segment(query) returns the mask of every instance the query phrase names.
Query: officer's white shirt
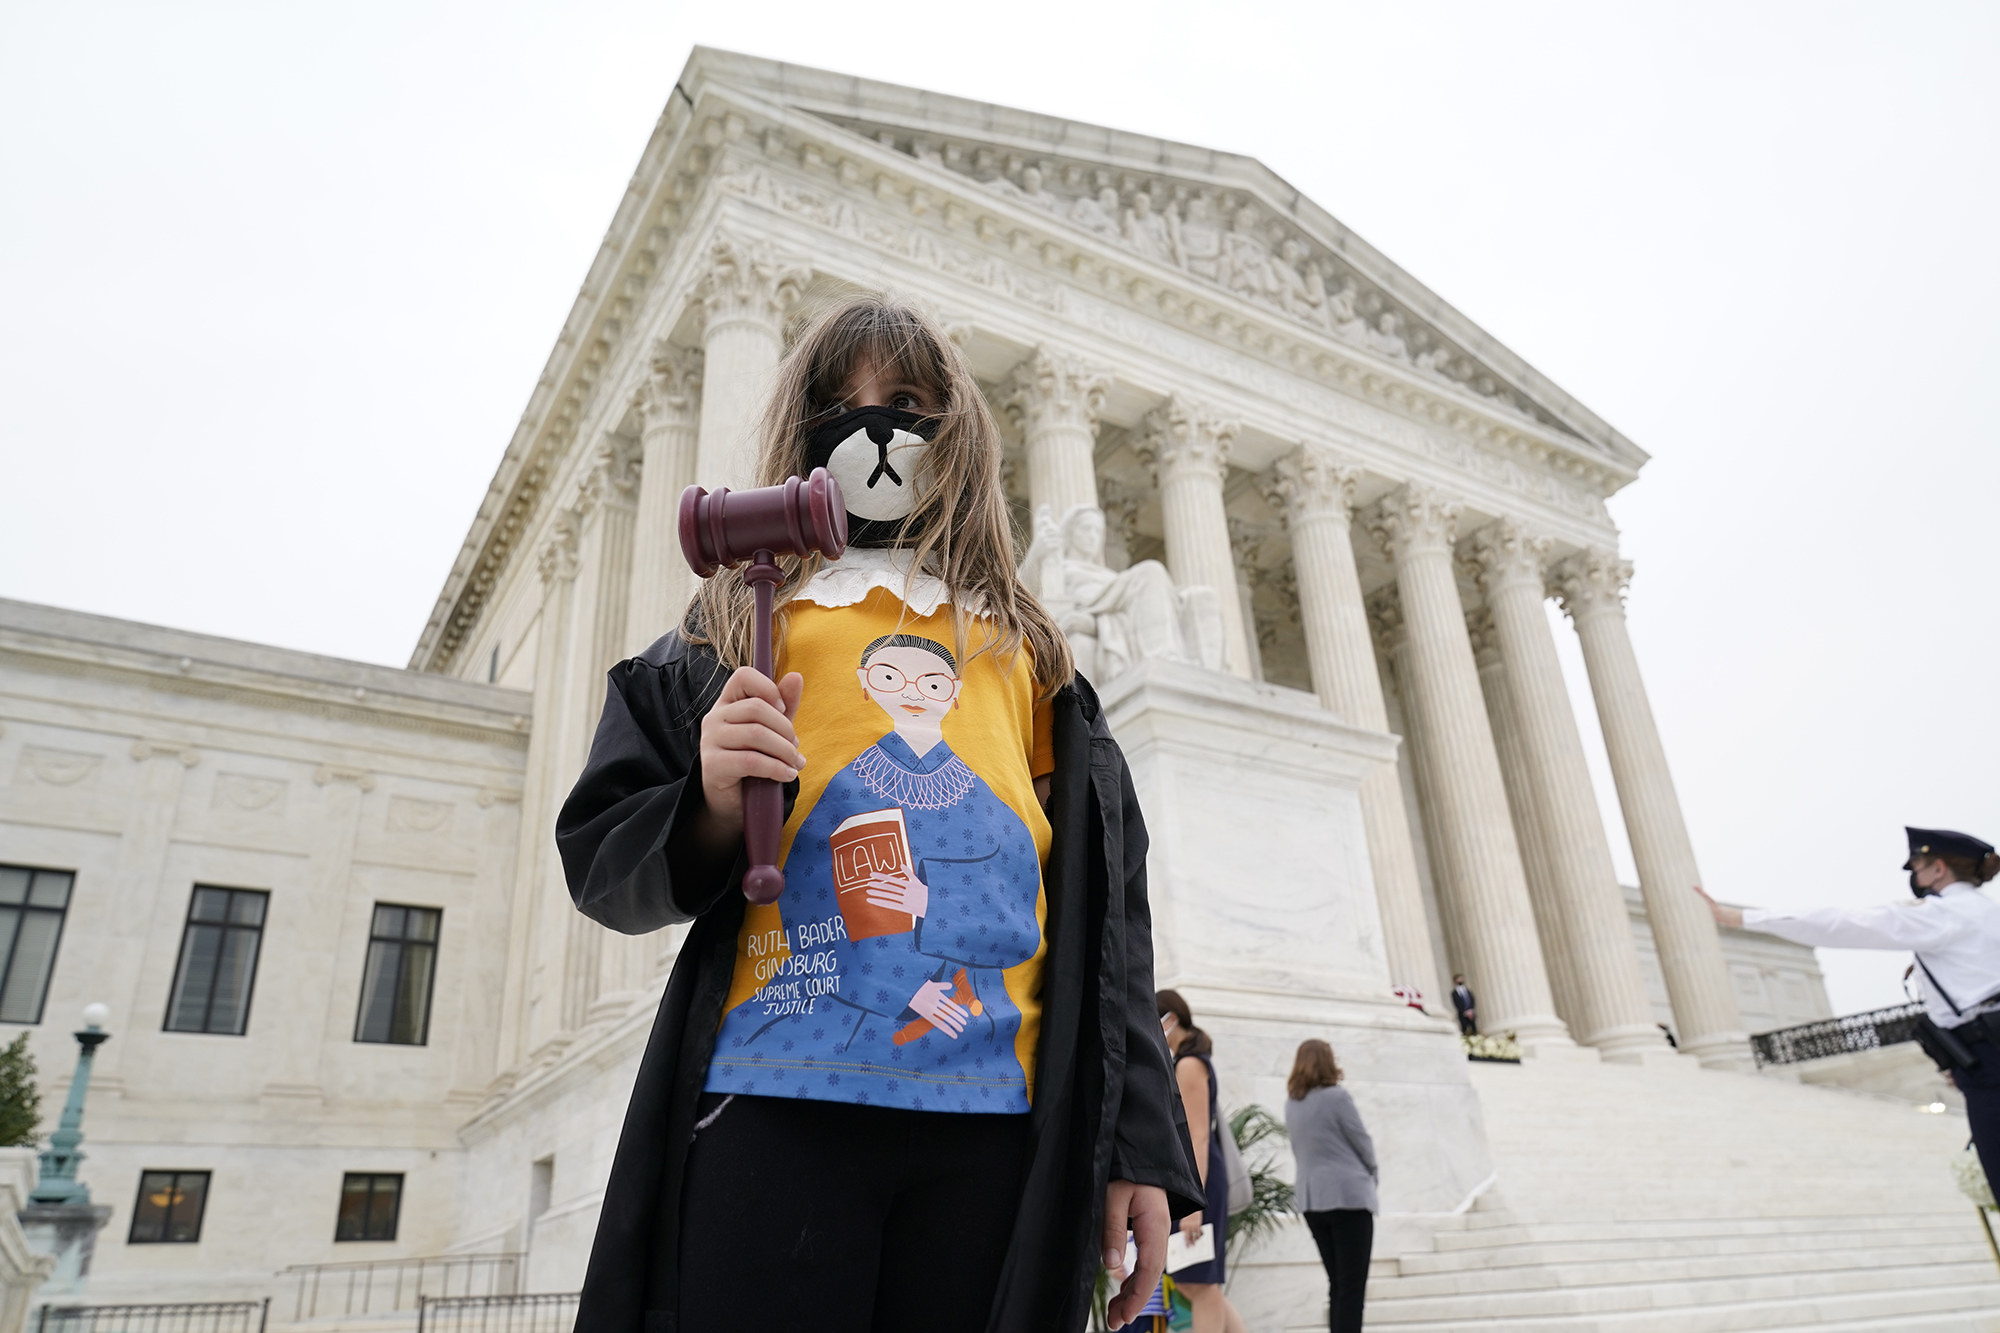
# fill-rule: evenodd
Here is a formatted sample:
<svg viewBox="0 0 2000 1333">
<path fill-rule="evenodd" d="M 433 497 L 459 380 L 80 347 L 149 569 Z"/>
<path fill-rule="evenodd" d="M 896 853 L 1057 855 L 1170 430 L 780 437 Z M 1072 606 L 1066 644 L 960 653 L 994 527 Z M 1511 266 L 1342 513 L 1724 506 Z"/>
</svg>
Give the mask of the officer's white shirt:
<svg viewBox="0 0 2000 1333">
<path fill-rule="evenodd" d="M 1915 973 L 1928 1016 L 1941 1027 L 1958 1027 L 1978 1004 L 2000 990 L 2000 904 L 1969 883 L 1959 881 L 1937 893 L 1907 902 L 1854 909 L 1826 908 L 1798 913 L 1756 908 L 1744 909 L 1743 926 L 1811 946 L 1904 949 L 1916 952 L 1937 982 L 1935 986 L 1920 967 Z M 1957 1013 L 1936 987 L 1941 985 L 1965 1014 Z"/>
</svg>

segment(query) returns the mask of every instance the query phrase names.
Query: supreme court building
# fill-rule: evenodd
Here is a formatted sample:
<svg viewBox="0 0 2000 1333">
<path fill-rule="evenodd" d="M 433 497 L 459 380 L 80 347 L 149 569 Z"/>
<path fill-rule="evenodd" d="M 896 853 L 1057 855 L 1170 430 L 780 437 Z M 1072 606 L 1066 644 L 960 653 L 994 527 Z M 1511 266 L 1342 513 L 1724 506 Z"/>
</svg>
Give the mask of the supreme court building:
<svg viewBox="0 0 2000 1333">
<path fill-rule="evenodd" d="M 1604 505 L 1647 461 L 1640 449 L 1255 160 L 811 69 L 697 49 L 669 99 L 408 664 L 402 671 L 6 602 L 0 616 L 0 861 L 67 916 L 35 966 L 39 995 L 0 978 L 0 1022 L 32 1029 L 48 1092 L 68 1077 L 73 1014 L 96 999 L 114 1012 L 87 1113 L 85 1179 L 115 1215 L 98 1244 L 91 1299 L 160 1299 L 263 1290 L 288 1265 L 445 1253 L 524 1255 L 524 1290 L 576 1289 L 638 1056 L 681 933 L 617 937 L 572 910 L 550 831 L 585 757 L 608 668 L 675 625 L 694 583 L 678 550 L 674 506 L 684 486 L 745 480 L 754 421 L 789 333 L 819 302 L 884 290 L 932 309 L 967 353 L 1009 434 L 1006 476 L 1024 531 L 1061 543 L 1037 589 L 1100 664 L 1096 684 L 1133 768 L 1153 840 L 1149 865 L 1160 983 L 1178 986 L 1215 1039 L 1225 1105 L 1280 1107 L 1293 1048 L 1309 1035 L 1333 1042 L 1384 1160 L 1382 1254 L 1467 1211 L 1496 1177 L 1481 1101 L 1444 1001 L 1452 971 L 1468 974 L 1487 1033 L 1514 1033 L 1536 1067 L 1747 1068 L 1747 1033 L 1828 1015 L 1810 950 L 1718 932 L 1692 889 L 1701 877 L 1624 617 L 1631 571 Z M 1114 650 L 1118 625 L 1071 593 L 1151 561 L 1213 609 L 1201 650 Z M 1637 908 L 1621 889 L 1558 654 L 1552 598 L 1578 637 L 1639 877 Z M 1288 1240 L 1238 1301 L 1269 1310 L 1313 1298 L 1312 1252 Z M 200 1176 L 194 1240 L 161 1241 L 188 1193 Z"/>
</svg>

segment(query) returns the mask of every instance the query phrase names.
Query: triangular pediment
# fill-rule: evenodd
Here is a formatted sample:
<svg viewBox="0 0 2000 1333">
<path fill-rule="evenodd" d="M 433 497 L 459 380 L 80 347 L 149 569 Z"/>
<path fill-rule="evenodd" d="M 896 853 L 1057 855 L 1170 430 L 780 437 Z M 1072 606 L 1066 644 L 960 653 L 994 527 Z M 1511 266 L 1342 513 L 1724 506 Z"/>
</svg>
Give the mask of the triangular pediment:
<svg viewBox="0 0 2000 1333">
<path fill-rule="evenodd" d="M 1647 460 L 1643 451 L 1255 158 L 921 90 L 697 47 L 683 85 L 730 89 L 810 116 L 841 132 L 907 156 L 1181 275 L 1267 309 L 1312 331 L 1408 368 L 1416 377 L 1454 388 L 1585 444 L 1619 471 L 1634 471 Z"/>
</svg>

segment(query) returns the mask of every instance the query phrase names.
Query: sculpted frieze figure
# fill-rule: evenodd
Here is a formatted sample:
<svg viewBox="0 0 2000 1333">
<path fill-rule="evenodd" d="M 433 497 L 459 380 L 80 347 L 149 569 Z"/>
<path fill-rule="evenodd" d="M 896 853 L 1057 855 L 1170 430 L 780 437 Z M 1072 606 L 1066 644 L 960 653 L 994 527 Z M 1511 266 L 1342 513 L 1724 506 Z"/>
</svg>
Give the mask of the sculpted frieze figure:
<svg viewBox="0 0 2000 1333">
<path fill-rule="evenodd" d="M 1211 281 L 1223 281 L 1222 230 L 1215 201 L 1210 190 L 1202 190 L 1178 210 L 1168 215 L 1179 263 L 1190 272 Z"/>
<path fill-rule="evenodd" d="M 1164 263 L 1178 266 L 1180 261 L 1168 218 L 1154 209 L 1154 200 L 1148 192 L 1135 193 L 1129 208 L 1123 214 L 1122 235 L 1126 244 L 1145 257 Z"/>
<path fill-rule="evenodd" d="M 1107 186 L 1098 191 L 1095 197 L 1088 194 L 1079 197 L 1071 207 L 1069 214 L 1070 220 L 1087 230 L 1114 240 L 1120 238 L 1118 195 L 1114 188 Z"/>
<path fill-rule="evenodd" d="M 1246 205 L 1236 211 L 1229 230 L 1223 237 L 1226 284 L 1239 294 L 1255 300 L 1282 303 L 1281 282 L 1275 270 L 1278 266 L 1270 249 L 1256 233 L 1258 217 L 1254 207 Z"/>
<path fill-rule="evenodd" d="M 1036 511 L 1034 540 L 1022 564 L 1022 577 L 1066 633 L 1081 672 L 1103 684 L 1145 659 L 1177 660 L 1220 671 L 1223 658 L 1222 617 L 1215 589 L 1176 588 L 1166 568 L 1157 561 L 1141 561 L 1119 572 L 1104 563 L 1105 517 L 1096 507 L 1076 506 L 1058 520 L 1046 504 Z"/>
<path fill-rule="evenodd" d="M 1369 339 L 1371 345 L 1388 356 L 1401 359 L 1407 356 L 1406 342 L 1401 335 L 1401 318 L 1394 310 L 1385 310 L 1380 315 Z"/>
<path fill-rule="evenodd" d="M 1037 167 L 1030 165 L 1021 170 L 1019 184 L 1003 175 L 991 182 L 992 187 L 1000 192 L 1032 206 L 1054 214 L 1063 213 L 1063 200 L 1045 188 L 1043 172 Z"/>
</svg>

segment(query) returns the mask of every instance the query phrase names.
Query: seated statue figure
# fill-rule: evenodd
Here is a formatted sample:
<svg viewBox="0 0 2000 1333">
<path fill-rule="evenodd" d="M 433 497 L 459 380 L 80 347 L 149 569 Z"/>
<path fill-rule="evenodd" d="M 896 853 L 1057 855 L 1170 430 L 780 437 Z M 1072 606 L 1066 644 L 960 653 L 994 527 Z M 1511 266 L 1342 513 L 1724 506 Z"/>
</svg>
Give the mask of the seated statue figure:
<svg viewBox="0 0 2000 1333">
<path fill-rule="evenodd" d="M 1074 506 L 1058 521 L 1046 504 L 1036 511 L 1034 538 L 1022 565 L 1022 577 L 1070 640 L 1079 670 L 1097 682 L 1107 682 L 1144 659 L 1160 658 L 1220 669 L 1222 664 L 1222 624 L 1215 590 L 1204 587 L 1177 589 L 1163 564 L 1144 560 L 1121 572 L 1104 564 L 1105 517 L 1097 507 Z"/>
</svg>

